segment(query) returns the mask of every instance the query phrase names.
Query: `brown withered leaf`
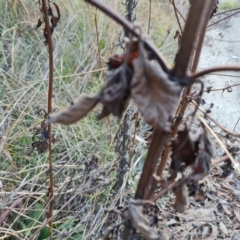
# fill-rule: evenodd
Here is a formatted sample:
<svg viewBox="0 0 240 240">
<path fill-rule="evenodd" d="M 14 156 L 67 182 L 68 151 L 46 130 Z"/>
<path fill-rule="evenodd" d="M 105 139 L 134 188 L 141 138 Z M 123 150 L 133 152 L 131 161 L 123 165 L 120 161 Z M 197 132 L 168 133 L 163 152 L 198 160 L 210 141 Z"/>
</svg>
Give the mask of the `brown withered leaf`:
<svg viewBox="0 0 240 240">
<path fill-rule="evenodd" d="M 189 131 L 186 126 L 185 126 L 184 130 L 178 132 L 177 138 L 171 141 L 172 154 L 171 155 L 172 161 L 170 167 L 170 169 L 174 171 L 179 172 L 183 171 L 186 167 L 194 163 L 195 160 L 197 155 L 198 149 L 198 142 L 195 142 L 190 138 Z"/>
<path fill-rule="evenodd" d="M 127 51 L 124 51 L 126 52 L 120 54 L 116 54 L 110 57 L 107 62 L 108 68 L 111 69 L 117 68 L 121 66 L 124 62 L 128 62 L 127 63 L 130 68 L 132 68 L 132 61 L 136 58 L 137 58 L 139 54 L 138 47 L 138 40 L 136 39 L 131 40 L 128 38 L 126 38 L 125 41 Z M 130 50 L 130 55 L 129 53 Z"/>
<path fill-rule="evenodd" d="M 185 211 L 186 207 L 188 204 L 188 189 L 186 185 L 184 183 L 181 187 L 177 187 L 173 189 L 173 193 L 175 194 L 176 198 L 174 203 L 173 206 L 177 211 L 182 213 L 183 212 Z"/>
<path fill-rule="evenodd" d="M 191 179 L 191 180 L 198 181 L 208 174 L 210 167 L 211 157 L 212 159 L 213 153 L 213 147 L 211 142 L 205 129 L 202 130 L 204 130 L 203 133 L 200 134 L 198 142 L 199 142 L 198 147 L 198 153 L 194 163 L 192 167 L 193 169 L 194 174 Z"/>
<path fill-rule="evenodd" d="M 106 85 L 102 90 L 100 94 L 100 103 L 102 103 L 103 107 L 102 112 L 98 115 L 98 119 L 101 119 L 107 116 L 111 113 L 115 116 L 119 117 L 120 118 L 121 117 L 123 112 L 126 108 L 129 100 L 131 91 L 130 87 L 132 78 L 132 70 L 128 67 L 126 63 L 123 63 L 121 66 L 116 69 L 112 69 L 107 71 L 106 76 L 106 81 L 107 81 Z"/>
<path fill-rule="evenodd" d="M 72 105 L 69 108 L 62 112 L 55 114 L 50 114 L 49 118 L 48 123 L 59 123 L 66 124 L 66 125 L 74 123 L 86 116 L 96 105 L 99 101 L 99 94 L 96 95 L 92 96 L 90 96 L 86 95 L 82 96 Z"/>
<path fill-rule="evenodd" d="M 161 234 L 156 234 L 151 227 L 148 226 L 148 221 L 146 217 L 143 213 L 143 205 L 148 202 L 147 201 L 141 200 L 135 200 L 131 199 L 129 200 L 128 211 L 129 217 L 134 228 L 140 232 L 142 237 L 147 240 L 164 240 L 166 239 L 165 235 Z M 142 203 L 139 202 L 142 201 Z"/>
<path fill-rule="evenodd" d="M 131 96 L 138 106 L 146 122 L 154 127 L 159 128 L 165 131 L 169 131 L 169 120 L 171 120 L 172 114 L 178 102 L 178 98 L 181 90 L 181 88 L 178 83 L 169 80 L 168 76 L 161 68 L 158 63 L 149 60 L 145 49 L 142 42 L 140 40 L 139 45 L 139 57 L 133 61 L 134 73 L 132 84 L 132 92 Z"/>
<path fill-rule="evenodd" d="M 213 148 L 211 143 L 205 130 L 200 134 L 196 134 L 193 136 L 190 135 L 186 125 L 184 130 L 178 132 L 178 135 L 176 139 L 171 141 L 172 154 L 171 155 L 172 160 L 169 171 L 170 175 L 170 179 L 173 180 L 176 178 L 178 172 L 183 172 L 187 166 L 191 166 L 194 174 L 189 178 L 194 181 L 198 181 L 208 174 L 210 167 L 210 163 L 213 153 Z"/>
<path fill-rule="evenodd" d="M 30 155 L 35 147 L 36 148 L 38 153 L 41 154 L 47 151 L 48 149 L 48 142 L 45 141 L 41 142 L 43 141 L 40 141 L 32 143 L 32 148 L 30 152 Z"/>
</svg>

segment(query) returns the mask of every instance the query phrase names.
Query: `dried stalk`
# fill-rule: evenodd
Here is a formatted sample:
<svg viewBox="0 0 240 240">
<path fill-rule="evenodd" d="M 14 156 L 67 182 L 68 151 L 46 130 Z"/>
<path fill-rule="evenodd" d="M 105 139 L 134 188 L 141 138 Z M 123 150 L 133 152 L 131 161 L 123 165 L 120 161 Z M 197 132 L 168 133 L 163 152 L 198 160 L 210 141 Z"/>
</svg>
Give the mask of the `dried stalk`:
<svg viewBox="0 0 240 240">
<path fill-rule="evenodd" d="M 240 134 L 238 133 L 236 133 L 228 129 L 220 124 L 208 114 L 199 106 L 198 105 L 195 101 L 192 101 L 193 104 L 203 113 L 205 114 L 203 115 L 214 123 L 221 129 L 228 134 L 229 134 L 236 137 L 240 137 Z"/>
<path fill-rule="evenodd" d="M 102 68 L 102 65 L 101 56 L 99 42 L 99 32 L 98 28 L 97 15 L 97 8 L 94 14 L 94 22 L 96 34 L 97 48 L 99 63 L 100 68 Z"/>
<path fill-rule="evenodd" d="M 152 4 L 152 0 L 149 0 L 149 10 L 148 23 L 148 32 L 147 30 L 148 36 L 150 34 L 150 30 L 151 20 L 151 14 Z"/>
<path fill-rule="evenodd" d="M 48 116 L 52 111 L 52 98 L 53 78 L 53 53 L 52 40 L 48 13 L 46 0 L 42 0 L 42 4 L 43 8 L 44 18 L 47 34 L 47 42 L 49 57 L 49 74 L 48 93 Z M 50 232 L 52 237 L 53 230 L 52 225 L 52 221 L 54 202 L 54 197 L 53 188 L 54 184 L 53 177 L 53 172 L 52 151 L 52 137 L 51 124 L 48 125 L 49 139 L 48 149 L 49 157 L 48 155 L 49 161 L 49 179 L 50 183 L 49 192 L 49 209 L 48 218 L 52 220 L 49 221 Z"/>
<path fill-rule="evenodd" d="M 190 74 L 189 79 L 190 81 L 194 81 L 194 80 L 203 76 L 214 72 L 231 71 L 240 71 L 240 64 L 236 65 L 223 66 L 216 66 L 203 70 L 200 71 L 192 74 Z"/>
<path fill-rule="evenodd" d="M 182 78 L 186 77 L 188 67 L 190 62 L 194 47 L 195 42 L 199 31 L 201 31 L 200 38 L 199 36 L 197 48 L 192 67 L 191 67 L 194 72 L 197 67 L 199 59 L 206 28 L 208 20 L 210 15 L 211 7 L 213 3 L 209 1 L 209 2 L 204 5 L 202 4 L 197 6 L 201 11 L 199 16 L 195 16 L 197 12 L 196 8 L 193 11 L 192 9 L 195 4 L 192 5 L 190 11 L 185 27 L 179 52 L 176 58 L 176 63 L 172 73 L 179 74 L 178 77 Z M 168 143 L 165 149 L 160 163 L 157 169 L 157 176 L 161 176 L 166 165 L 168 158 L 170 150 L 170 141 L 177 133 L 179 124 L 180 124 L 186 108 L 187 107 L 187 103 L 179 106 L 176 113 L 177 118 L 176 119 L 173 126 L 173 129 L 170 134 L 168 139 Z M 152 187 L 149 189 L 148 198 L 149 199 L 153 196 L 154 192 L 157 183 L 154 179 Z M 189 94 L 191 90 L 191 85 L 185 89 L 182 98 L 183 99 Z M 180 61 L 188 61 L 183 63 Z M 204 19 L 200 22 L 199 19 Z M 185 58 L 185 60 L 180 60 Z M 183 56 L 183 58 L 180 57 Z M 176 68 L 179 67 L 179 69 Z"/>
<path fill-rule="evenodd" d="M 222 149 L 226 154 L 232 163 L 233 167 L 237 172 L 240 176 L 240 167 L 239 163 L 235 160 L 231 154 L 227 149 L 220 139 L 218 137 L 213 131 L 210 127 L 205 121 L 203 118 L 198 115 L 198 117 L 199 119 L 210 133 L 216 140 L 219 144 Z"/>
<path fill-rule="evenodd" d="M 240 13 L 240 11 L 237 12 L 232 14 L 222 19 L 220 19 L 220 20 L 215 22 L 208 26 L 208 28 L 224 20 L 226 20 L 226 19 L 231 17 L 239 13 Z"/>
</svg>

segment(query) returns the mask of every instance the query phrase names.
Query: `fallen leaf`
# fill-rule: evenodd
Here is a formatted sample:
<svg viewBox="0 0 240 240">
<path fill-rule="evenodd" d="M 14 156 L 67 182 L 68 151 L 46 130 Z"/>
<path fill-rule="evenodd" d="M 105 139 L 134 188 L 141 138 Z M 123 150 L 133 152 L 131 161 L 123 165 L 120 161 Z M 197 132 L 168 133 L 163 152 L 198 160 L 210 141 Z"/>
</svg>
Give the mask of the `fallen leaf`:
<svg viewBox="0 0 240 240">
<path fill-rule="evenodd" d="M 224 204 L 221 204 L 222 207 L 224 211 L 227 215 L 232 215 L 232 214 L 227 208 Z"/>
<path fill-rule="evenodd" d="M 228 231 L 226 227 L 223 222 L 219 222 L 219 227 L 220 229 L 224 234 L 228 234 Z"/>
<path fill-rule="evenodd" d="M 162 234 L 157 234 L 154 232 L 152 228 L 147 225 L 148 220 L 147 219 L 143 213 L 143 206 L 146 201 L 130 199 L 129 201 L 128 210 L 129 217 L 134 228 L 140 232 L 142 236 L 143 237 L 147 240 L 164 240 L 166 239 L 164 235 Z"/>
<path fill-rule="evenodd" d="M 210 225 L 212 230 L 211 231 L 211 232 L 209 236 L 204 239 L 206 240 L 212 240 L 217 239 L 218 233 L 218 228 L 215 226 L 211 224 L 208 225 Z"/>
<path fill-rule="evenodd" d="M 186 220 L 190 220 L 199 221 L 205 220 L 203 221 L 212 221 L 213 219 L 213 214 L 212 210 L 208 209 L 205 209 L 202 208 L 198 209 L 190 209 L 185 211 L 184 214 L 180 215 Z"/>
<path fill-rule="evenodd" d="M 235 209 L 234 208 L 234 213 L 239 223 L 240 223 L 240 216 L 239 212 Z"/>
<path fill-rule="evenodd" d="M 50 114 L 48 121 L 48 123 L 60 123 L 68 125 L 76 122 L 84 117 L 95 107 L 99 100 L 99 94 L 92 96 L 88 96 L 86 95 L 82 96 L 72 105 L 69 108 L 62 112 L 55 114 Z"/>
<path fill-rule="evenodd" d="M 139 40 L 139 49 L 140 53 L 138 58 L 133 61 L 134 71 L 134 75 L 132 83 L 132 97 L 138 106 L 146 122 L 154 127 L 160 128 L 165 131 L 170 131 L 170 126 L 169 121 L 171 121 L 172 116 L 173 112 L 177 105 L 179 97 L 182 87 L 176 82 L 170 81 L 168 76 L 160 67 L 158 63 L 149 60 L 147 54 L 146 50 L 144 48 L 143 43 Z"/>
</svg>

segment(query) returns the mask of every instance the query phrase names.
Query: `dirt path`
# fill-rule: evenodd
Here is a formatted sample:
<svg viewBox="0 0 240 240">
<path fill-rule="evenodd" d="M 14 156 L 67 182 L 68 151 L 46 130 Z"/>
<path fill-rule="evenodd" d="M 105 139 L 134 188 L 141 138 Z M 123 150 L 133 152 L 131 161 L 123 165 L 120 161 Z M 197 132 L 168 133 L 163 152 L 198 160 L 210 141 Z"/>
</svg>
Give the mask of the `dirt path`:
<svg viewBox="0 0 240 240">
<path fill-rule="evenodd" d="M 238 14 L 211 27 L 207 31 L 201 56 L 198 69 L 202 69 L 217 65 L 223 65 L 240 63 L 240 14 Z M 206 102 L 203 107 L 207 110 L 212 102 L 214 104 L 211 115 L 213 118 L 226 127 L 232 130 L 234 127 L 240 116 L 240 86 L 232 88 L 232 92 L 222 91 L 214 91 L 204 94 L 203 98 Z M 234 72 L 227 73 L 226 72 L 222 73 L 236 76 L 237 77 L 232 77 L 212 75 L 204 78 L 205 87 L 209 87 L 212 86 L 212 89 L 221 88 L 227 84 L 232 85 L 230 84 L 240 83 L 240 73 Z M 226 14 L 215 17 L 211 20 L 210 24 L 226 16 Z M 240 133 L 240 122 L 234 130 Z"/>
</svg>

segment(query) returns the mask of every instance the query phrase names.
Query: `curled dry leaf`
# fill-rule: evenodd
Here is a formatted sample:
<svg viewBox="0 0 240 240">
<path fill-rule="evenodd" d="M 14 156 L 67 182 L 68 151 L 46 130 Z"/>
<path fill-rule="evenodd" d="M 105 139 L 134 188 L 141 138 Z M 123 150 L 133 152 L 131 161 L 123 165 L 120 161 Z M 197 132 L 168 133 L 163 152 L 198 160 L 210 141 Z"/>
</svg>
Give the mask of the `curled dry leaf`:
<svg viewBox="0 0 240 240">
<path fill-rule="evenodd" d="M 170 167 L 171 179 L 173 180 L 177 177 L 177 172 L 181 172 L 184 171 L 185 167 L 186 167 L 194 163 L 194 161 L 196 158 L 198 150 L 198 142 L 195 142 L 190 138 L 189 131 L 186 126 L 184 130 L 178 132 L 178 134 L 177 138 L 171 141 L 172 154 L 171 155 L 172 161 Z"/>
<path fill-rule="evenodd" d="M 181 187 L 177 187 L 173 189 L 173 193 L 174 193 L 176 197 L 175 202 L 173 205 L 173 206 L 177 211 L 182 213 L 183 212 L 185 211 L 186 207 L 188 204 L 188 189 L 186 185 L 184 183 Z"/>
<path fill-rule="evenodd" d="M 99 100 L 99 94 L 92 96 L 88 96 L 86 95 L 82 96 L 72 105 L 66 110 L 62 112 L 55 114 L 50 114 L 49 118 L 48 123 L 60 123 L 68 125 L 76 122 L 84 117 L 95 107 Z"/>
<path fill-rule="evenodd" d="M 34 148 L 36 148 L 38 153 L 41 154 L 47 151 L 48 149 L 48 142 L 44 141 L 45 142 L 39 141 L 37 142 L 32 143 L 32 148 L 30 152 L 31 154 Z"/>
<path fill-rule="evenodd" d="M 210 163 L 213 153 L 213 148 L 211 143 L 205 130 L 197 136 L 190 136 L 189 131 L 186 126 L 184 130 L 178 132 L 177 138 L 171 142 L 172 153 L 171 156 L 172 160 L 169 171 L 171 176 L 170 175 L 170 180 L 174 180 L 176 177 L 178 172 L 183 172 L 187 166 L 191 166 L 194 174 L 191 176 L 191 180 L 196 181 L 201 179 L 208 174 L 210 167 Z"/>
<path fill-rule="evenodd" d="M 179 95 L 182 88 L 177 82 L 170 81 L 167 75 L 156 62 L 149 60 L 145 49 L 142 42 L 140 40 L 139 45 L 139 57 L 133 61 L 134 73 L 132 84 L 132 97 L 138 106 L 146 122 L 154 127 L 160 128 L 165 131 L 169 131 L 168 121 L 171 120 L 172 114 L 178 102 Z"/>
<path fill-rule="evenodd" d="M 132 61 L 136 58 L 137 58 L 139 54 L 138 47 L 138 39 L 131 40 L 128 38 L 126 38 L 125 41 L 126 45 L 126 49 L 128 49 L 129 50 L 121 54 L 116 54 L 109 58 L 107 64 L 110 70 L 111 69 L 115 69 L 119 67 L 125 62 L 127 62 L 128 66 L 132 69 Z M 128 52 L 129 51 L 131 52 Z"/>
<path fill-rule="evenodd" d="M 191 178 L 191 180 L 196 181 L 198 181 L 207 175 L 208 173 L 209 172 L 211 159 L 213 155 L 213 147 L 211 142 L 205 129 L 204 130 L 199 137 L 198 143 L 199 141 L 198 148 L 198 153 L 193 166 L 193 170 L 194 174 Z"/>
<path fill-rule="evenodd" d="M 210 240 L 217 239 L 218 233 L 218 229 L 215 225 L 211 224 L 209 224 L 211 227 L 211 232 L 209 236 L 204 239 L 206 240 Z"/>
<path fill-rule="evenodd" d="M 141 200 L 136 200 L 130 199 L 128 207 L 128 211 L 129 217 L 134 228 L 140 232 L 142 237 L 147 240 L 164 240 L 166 239 L 164 235 L 155 233 L 152 228 L 147 225 L 148 220 L 147 219 L 144 215 L 143 212 L 143 205 L 147 202 L 145 202 Z M 140 201 L 142 201 L 141 203 L 140 205 Z"/>
<path fill-rule="evenodd" d="M 112 69 L 107 71 L 106 76 L 106 81 L 107 81 L 106 85 L 102 90 L 100 94 L 100 103 L 104 104 L 103 105 L 103 108 L 101 113 L 99 114 L 98 118 L 101 119 L 107 116 L 111 113 L 115 116 L 120 117 L 121 117 L 123 112 L 126 108 L 128 103 L 131 91 L 130 86 L 132 78 L 132 72 L 125 62 L 121 66 L 116 69 Z"/>
</svg>

